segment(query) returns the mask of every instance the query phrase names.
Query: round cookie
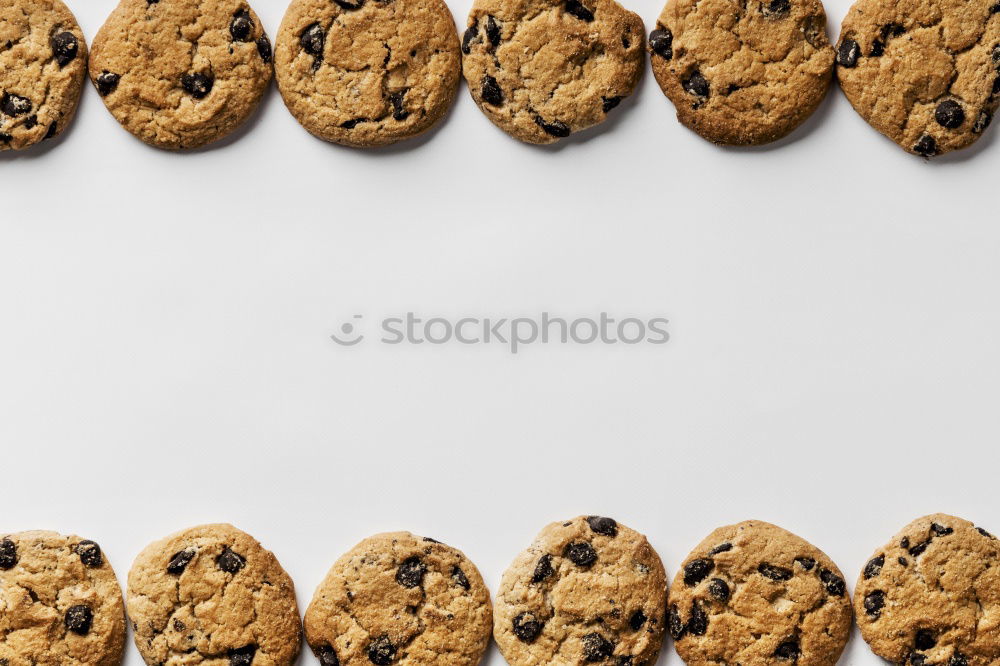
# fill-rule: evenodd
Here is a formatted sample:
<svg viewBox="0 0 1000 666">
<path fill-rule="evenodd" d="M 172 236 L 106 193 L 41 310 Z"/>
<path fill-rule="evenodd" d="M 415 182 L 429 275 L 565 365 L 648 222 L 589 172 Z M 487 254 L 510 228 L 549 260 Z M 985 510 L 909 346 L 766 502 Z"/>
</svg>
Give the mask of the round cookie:
<svg viewBox="0 0 1000 666">
<path fill-rule="evenodd" d="M 305 615 L 306 639 L 322 666 L 375 666 L 433 664 L 443 666 L 474 666 L 479 663 L 489 642 L 492 624 L 492 612 L 489 593 L 477 568 L 460 551 L 428 538 L 421 538 L 406 532 L 378 534 L 364 540 L 336 562 L 318 588 Z"/>
<path fill-rule="evenodd" d="M 821 0 L 669 0 L 648 40 L 654 76 L 667 97 L 674 103 L 679 121 L 709 141 L 731 145 L 761 145 L 780 139 L 794 130 L 814 112 L 825 96 L 831 79 L 835 54 L 826 34 L 826 16 Z"/>
<path fill-rule="evenodd" d="M 929 157 L 965 147 L 976 141 L 990 124 L 1000 97 L 1000 7 L 994 0 L 858 0 L 844 19 L 837 51 L 837 74 L 841 87 L 857 112 L 871 125 L 910 153 Z"/>
<path fill-rule="evenodd" d="M 933 514 L 913 521 L 882 548 L 875 552 L 860 574 L 855 593 L 855 609 L 862 635 L 876 654 L 894 663 L 915 666 L 985 666 L 1000 663 L 1000 542 L 993 535 L 965 520 L 944 514 Z"/>
<path fill-rule="evenodd" d="M 851 603 L 841 571 L 822 551 L 792 533 L 763 521 L 747 521 L 715 530 L 691 552 L 671 585 L 668 613 L 669 629 L 680 657 L 691 666 L 708 666 L 718 664 L 795 664 L 799 666 L 835 666 L 849 637 L 852 620 Z"/>
<path fill-rule="evenodd" d="M 124 128 L 151 146 L 172 150 L 196 148 L 221 139 L 241 125 L 257 107 L 273 74 L 271 45 L 256 14 L 245 0 L 122 0 L 96 35 L 90 56 L 90 77 L 107 107 Z"/>
<path fill-rule="evenodd" d="M 276 70 L 279 89 L 290 112 L 310 133 L 324 140 L 355 147 L 370 147 L 386 145 L 414 137 L 431 128 L 446 113 L 455 98 L 460 75 L 460 45 L 452 16 L 443 0 L 294 0 L 287 10 L 276 40 Z"/>
<path fill-rule="evenodd" d="M 527 549 L 518 555 L 503 577 L 496 604 L 494 635 L 501 651 L 511 666 L 606 664 L 610 666 L 653 666 L 660 652 L 665 630 L 666 577 L 660 558 L 644 536 L 608 518 L 592 516 L 546 526 Z"/>
<path fill-rule="evenodd" d="M 266 550 L 251 536 L 229 525 L 219 524 L 190 528 L 147 546 L 136 559 L 128 577 L 127 606 L 137 648 L 148 666 L 291 666 L 298 655 L 301 641 L 301 628 L 293 583 L 272 553 Z"/>
<path fill-rule="evenodd" d="M 125 618 L 121 590 L 113 570 L 97 543 L 74 536 L 66 536 L 46 531 L 31 531 L 0 537 L 0 664 L 7 666 L 117 666 L 122 660 L 125 637 Z"/>
<path fill-rule="evenodd" d="M 475 0 L 462 41 L 464 75 L 474 99 L 486 116 L 498 127 L 517 139 L 534 144 L 548 144 L 604 121 L 608 113 L 633 92 L 641 76 L 644 63 L 644 28 L 640 18 L 613 0 Z"/>
<path fill-rule="evenodd" d="M 23 149 L 59 135 L 68 125 L 76 112 L 86 72 L 87 49 L 83 34 L 70 10 L 59 0 L 7 0 L 0 5 L 0 65 L 0 150 Z"/>
</svg>

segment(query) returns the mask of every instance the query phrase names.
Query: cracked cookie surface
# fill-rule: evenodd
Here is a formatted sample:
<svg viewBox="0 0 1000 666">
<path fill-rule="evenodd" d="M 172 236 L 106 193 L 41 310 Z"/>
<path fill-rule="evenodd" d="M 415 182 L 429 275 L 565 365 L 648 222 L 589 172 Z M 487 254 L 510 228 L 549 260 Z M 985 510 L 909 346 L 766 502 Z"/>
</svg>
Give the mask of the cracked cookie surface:
<svg viewBox="0 0 1000 666">
<path fill-rule="evenodd" d="M 290 666 L 298 655 L 301 639 L 301 628 L 292 581 L 272 553 L 266 550 L 251 536 L 229 525 L 219 524 L 190 528 L 147 546 L 138 556 L 129 574 L 127 589 L 127 610 L 133 627 L 135 643 L 146 663 L 152 666 Z"/>
<path fill-rule="evenodd" d="M 9 535 L 0 535 L 0 664 L 7 666 L 118 666 L 123 653 L 125 636 L 125 618 L 121 591 L 112 567 L 98 544 L 92 541 L 45 531 L 32 531 Z"/>
<path fill-rule="evenodd" d="M 124 128 L 147 144 L 170 150 L 197 148 L 220 139 L 238 128 L 256 109 L 272 77 L 272 47 L 258 17 L 244 0 L 121 0 L 95 37 L 90 58 L 90 77 L 106 106 Z"/>
<path fill-rule="evenodd" d="M 355 147 L 370 147 L 386 145 L 418 136 L 429 129 L 445 115 L 456 96 L 460 73 L 459 41 L 452 16 L 443 0 L 294 0 L 287 11 L 276 40 L 276 70 L 279 89 L 290 112 L 310 133 L 324 140 Z"/>
<path fill-rule="evenodd" d="M 489 593 L 477 568 L 460 551 L 431 539 L 418 537 L 407 532 L 378 534 L 361 542 L 337 561 L 317 589 L 305 616 L 306 639 L 322 666 L 372 666 L 438 664 L 442 666 L 474 666 L 479 663 L 488 644 L 492 625 L 492 610 Z"/>
<path fill-rule="evenodd" d="M 709 141 L 731 145 L 761 145 L 782 138 L 794 130 L 812 114 L 826 95 L 833 74 L 834 52 L 826 33 L 826 16 L 821 0 L 669 0 L 650 35 L 649 47 L 654 75 L 664 93 L 674 103 L 679 121 Z"/>
<path fill-rule="evenodd" d="M 891 3 L 880 0 L 858 0 L 844 20 L 837 49 L 837 74 L 841 87 L 857 112 L 871 125 L 910 153 L 929 157 L 965 147 L 976 141 L 990 124 L 1000 98 L 1000 5 L 994 0 L 901 0 Z"/>
<path fill-rule="evenodd" d="M 520 553 L 503 576 L 496 602 L 494 635 L 501 651 L 511 666 L 534 666 L 540 664 L 559 666 L 602 663 L 612 666 L 653 666 L 662 647 L 665 628 L 666 575 L 660 558 L 643 535 L 609 518 L 582 516 L 567 522 L 554 523 L 544 528 L 527 550 Z"/>
<path fill-rule="evenodd" d="M 944 514 L 934 514 L 914 520 L 882 548 L 875 552 L 860 574 L 855 593 L 855 609 L 862 635 L 876 654 L 894 663 L 915 666 L 985 666 L 1000 663 L 1000 542 L 991 533 L 965 520 Z"/>
<path fill-rule="evenodd" d="M 747 521 L 715 530 L 691 552 L 671 585 L 667 621 L 678 653 L 688 665 L 706 666 L 717 663 L 834 666 L 848 641 L 852 619 L 851 603 L 842 574 L 826 554 L 801 538 L 781 528 L 762 521 Z"/>
<path fill-rule="evenodd" d="M 0 4 L 0 151 L 23 149 L 59 135 L 68 125 L 76 112 L 86 72 L 87 50 L 84 36 L 72 13 L 60 0 L 7 0 Z"/>
<path fill-rule="evenodd" d="M 462 43 L 464 75 L 476 104 L 495 125 L 517 139 L 533 144 L 547 144 L 603 122 L 611 111 L 633 92 L 641 76 L 644 63 L 644 28 L 640 18 L 613 0 L 476 0 L 468 20 Z"/>
</svg>

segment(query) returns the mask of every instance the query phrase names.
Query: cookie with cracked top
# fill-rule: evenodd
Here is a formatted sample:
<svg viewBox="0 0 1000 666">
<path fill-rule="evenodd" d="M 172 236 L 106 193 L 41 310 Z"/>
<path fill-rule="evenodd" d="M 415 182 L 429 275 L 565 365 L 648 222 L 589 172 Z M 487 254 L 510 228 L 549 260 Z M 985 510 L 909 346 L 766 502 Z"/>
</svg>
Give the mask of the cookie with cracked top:
<svg viewBox="0 0 1000 666">
<path fill-rule="evenodd" d="M 217 141 L 237 129 L 255 111 L 272 77 L 272 47 L 259 19 L 246 0 L 121 0 L 94 39 L 90 60 L 90 77 L 108 109 L 124 128 L 149 145 L 170 150 L 195 148 Z"/>
<path fill-rule="evenodd" d="M 460 77 L 460 45 L 452 15 L 443 0 L 293 0 L 286 13 L 276 40 L 276 71 L 279 90 L 290 112 L 310 133 L 324 140 L 355 147 L 371 147 L 388 145 L 420 135 L 436 124 L 447 112 L 455 98 Z"/>
<path fill-rule="evenodd" d="M 306 640 L 322 666 L 372 666 L 434 664 L 445 666 L 477 666 L 488 644 L 492 625 L 492 610 L 489 593 L 477 568 L 460 551 L 432 539 L 418 537 L 407 532 L 377 534 L 364 540 L 337 561 L 319 586 L 305 615 Z"/>
<path fill-rule="evenodd" d="M 464 75 L 474 99 L 485 115 L 502 130 L 522 141 L 535 144 L 547 144 L 603 122 L 611 111 L 633 92 L 641 76 L 644 63 L 644 29 L 640 18 L 613 0 L 476 0 L 469 17 L 462 43 Z"/>
<path fill-rule="evenodd" d="M 0 4 L 0 151 L 24 149 L 61 134 L 69 124 L 76 112 L 86 72 L 87 48 L 84 36 L 71 11 L 59 0 L 8 0 Z"/>
<path fill-rule="evenodd" d="M 254 538 L 230 525 L 216 524 L 190 528 L 149 545 L 136 558 L 128 577 L 127 608 L 134 632 L 135 643 L 145 662 L 152 666 L 291 666 L 300 652 L 301 630 L 293 583 L 272 553 L 264 549 Z"/>
<path fill-rule="evenodd" d="M 1000 617 L 1000 542 L 988 531 L 968 521 L 945 514 L 933 514 L 913 521 L 871 556 L 863 568 L 856 585 L 855 610 L 862 635 L 876 654 L 894 663 L 916 666 L 985 666 L 1000 663 L 1000 637 L 996 618 Z"/>
<path fill-rule="evenodd" d="M 841 87 L 855 109 L 870 125 L 912 154 L 930 157 L 966 147 L 976 141 L 990 125 L 1000 98 L 1000 7 L 995 0 L 900 0 L 896 2 L 877 0 L 858 0 L 851 9 L 843 23 L 837 50 L 837 74 Z"/>
<path fill-rule="evenodd" d="M 660 558 L 644 536 L 610 518 L 595 516 L 582 516 L 566 522 L 554 523 L 544 528 L 531 545 L 517 557 L 503 576 L 496 602 L 494 635 L 501 651 L 511 666 L 528 666 L 538 664 L 566 664 L 603 663 L 612 666 L 653 666 L 660 652 L 665 632 L 666 575 Z"/>
<path fill-rule="evenodd" d="M 69 663 L 79 666 L 117 666 L 122 660 L 125 637 L 125 617 L 121 590 L 112 567 L 97 542 L 47 531 L 31 531 L 0 536 L 0 664 L 7 666 L 60 666 Z"/>
<path fill-rule="evenodd" d="M 841 655 L 849 636 L 852 620 L 851 603 L 842 573 L 824 552 L 783 528 L 761 521 L 747 521 L 716 529 L 691 552 L 671 585 L 668 610 L 668 625 L 680 657 L 691 666 L 708 666 L 720 663 L 739 664 L 796 664 L 800 666 L 833 666 Z"/>
<path fill-rule="evenodd" d="M 826 15 L 821 0 L 669 0 L 650 35 L 649 47 L 654 75 L 665 95 L 674 103 L 679 121 L 709 141 L 729 145 L 762 145 L 790 134 L 814 112 L 827 93 L 832 75 L 835 54 L 826 34 Z"/>
</svg>

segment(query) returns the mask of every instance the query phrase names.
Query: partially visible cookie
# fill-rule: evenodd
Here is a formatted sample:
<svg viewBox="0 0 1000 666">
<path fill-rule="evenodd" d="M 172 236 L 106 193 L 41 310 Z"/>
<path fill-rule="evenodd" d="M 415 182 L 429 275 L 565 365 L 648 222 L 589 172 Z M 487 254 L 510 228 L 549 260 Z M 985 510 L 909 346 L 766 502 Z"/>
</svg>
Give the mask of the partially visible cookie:
<svg viewBox="0 0 1000 666">
<path fill-rule="evenodd" d="M 763 521 L 747 521 L 715 530 L 691 552 L 671 585 L 668 614 L 669 628 L 679 655 L 690 666 L 714 666 L 718 664 L 795 664 L 799 666 L 834 666 L 847 643 L 852 622 L 851 603 L 841 571 L 821 550 L 788 531 Z"/>
<path fill-rule="evenodd" d="M 200 147 L 223 138 L 245 122 L 261 100 L 272 76 L 272 48 L 259 19 L 246 0 L 121 0 L 94 39 L 90 60 L 90 77 L 108 109 L 126 130 L 151 146 L 174 150 Z"/>
<path fill-rule="evenodd" d="M 128 577 L 127 606 L 137 648 L 148 666 L 290 666 L 298 655 L 301 641 L 301 628 L 292 581 L 271 552 L 266 550 L 251 536 L 229 525 L 217 524 L 190 528 L 147 546 L 136 559 Z"/>
<path fill-rule="evenodd" d="M 861 572 L 856 588 L 855 608 L 862 635 L 876 654 L 892 662 L 912 666 L 985 666 L 1000 663 L 1000 541 L 987 531 L 965 520 L 944 514 L 934 514 L 914 520 L 882 548 L 876 551 Z"/>
<path fill-rule="evenodd" d="M 965 147 L 976 141 L 990 124 L 1000 101 L 1000 13 L 996 0 L 857 0 L 844 20 L 837 50 L 837 73 L 841 87 L 857 112 L 871 125 L 910 153 L 929 157 Z"/>
<path fill-rule="evenodd" d="M 407 532 L 378 534 L 364 540 L 336 562 L 318 588 L 305 615 L 306 639 L 322 666 L 387 666 L 391 664 L 407 665 L 477 666 L 488 644 L 492 625 L 492 610 L 489 593 L 477 568 L 460 551 L 428 538 L 421 538 Z"/>
<path fill-rule="evenodd" d="M 600 663 L 616 666 L 653 666 L 661 650 L 665 626 L 666 576 L 660 558 L 643 535 L 609 518 L 592 516 L 546 526 L 530 546 L 518 556 L 503 576 L 496 603 L 494 635 L 501 651 L 511 666 L 557 665 Z"/>
<path fill-rule="evenodd" d="M 679 121 L 711 142 L 733 145 L 760 145 L 780 139 L 794 130 L 813 113 L 825 96 L 832 76 L 834 53 L 826 34 L 826 15 L 821 0 L 669 0 L 649 38 L 653 72 L 662 90 L 675 105 Z"/>
<path fill-rule="evenodd" d="M 0 150 L 23 149 L 60 134 L 68 125 L 76 112 L 86 71 L 87 49 L 83 34 L 72 13 L 60 0 L 5 0 L 0 6 Z"/>
<path fill-rule="evenodd" d="M 7 666 L 117 666 L 122 659 L 125 637 L 125 618 L 121 591 L 114 572 L 98 544 L 92 541 L 45 531 L 32 531 L 0 537 L 0 664 Z"/>
<path fill-rule="evenodd" d="M 463 39 L 463 71 L 473 97 L 480 108 L 494 124 L 517 139 L 534 144 L 548 144 L 604 121 L 608 113 L 633 92 L 641 76 L 644 63 L 644 29 L 640 18 L 613 0 L 475 0 Z"/>
<path fill-rule="evenodd" d="M 454 21 L 446 4 L 441 0 L 294 0 L 287 10 L 276 41 L 276 69 L 279 88 L 288 109 L 307 130 L 321 139 L 349 146 L 368 147 L 387 145 L 424 133 L 446 114 L 455 97 L 460 76 L 459 43 Z"/>
</svg>

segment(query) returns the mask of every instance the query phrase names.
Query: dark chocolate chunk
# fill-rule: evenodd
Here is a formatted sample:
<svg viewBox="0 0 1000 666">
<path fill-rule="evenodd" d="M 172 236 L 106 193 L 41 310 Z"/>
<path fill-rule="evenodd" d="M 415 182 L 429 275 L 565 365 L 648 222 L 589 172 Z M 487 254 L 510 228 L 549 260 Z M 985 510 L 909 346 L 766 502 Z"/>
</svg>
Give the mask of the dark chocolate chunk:
<svg viewBox="0 0 1000 666">
<path fill-rule="evenodd" d="M 16 545 L 10 538 L 5 538 L 0 541 L 0 569 L 4 570 L 8 570 L 14 567 L 18 561 L 18 555 Z"/>
<path fill-rule="evenodd" d="M 821 568 L 819 572 L 820 578 L 829 594 L 835 596 L 843 596 L 845 592 L 846 587 L 844 579 L 827 569 Z"/>
<path fill-rule="evenodd" d="M 731 543 L 725 542 L 716 546 L 709 551 L 709 555 L 714 555 L 719 554 L 725 552 L 731 551 L 733 547 Z"/>
<path fill-rule="evenodd" d="M 996 538 L 995 536 L 983 528 L 981 527 L 976 527 L 976 530 L 983 536 L 987 537 L 987 538 L 995 540 Z"/>
<path fill-rule="evenodd" d="M 231 666 L 250 666 L 254 659 L 258 646 L 255 644 L 249 644 L 242 647 L 230 649 L 227 654 Z"/>
<path fill-rule="evenodd" d="M 502 27 L 492 15 L 487 15 L 485 30 L 487 38 L 492 48 L 491 50 L 499 46 L 502 36 Z"/>
<path fill-rule="evenodd" d="M 774 653 L 774 656 L 779 659 L 786 660 L 797 660 L 800 654 L 800 647 L 797 639 L 789 639 L 782 642 L 777 648 Z"/>
<path fill-rule="evenodd" d="M 652 52 L 666 60 L 671 60 L 673 56 L 672 44 L 673 36 L 671 31 L 666 28 L 659 28 L 650 32 L 649 39 L 649 45 Z"/>
<path fill-rule="evenodd" d="M 396 655 L 397 649 L 392 643 L 387 635 L 382 635 L 370 644 L 367 651 L 368 659 L 377 666 L 389 666 L 393 661 Z"/>
<path fill-rule="evenodd" d="M 770 579 L 777 581 L 787 581 L 793 576 L 793 572 L 788 569 L 770 564 L 765 562 L 760 564 L 758 567 L 758 572 L 762 575 Z"/>
<path fill-rule="evenodd" d="M 167 572 L 176 575 L 182 573 L 190 562 L 194 557 L 196 553 L 195 549 L 191 548 L 188 548 L 173 555 L 167 566 Z"/>
<path fill-rule="evenodd" d="M 96 79 L 96 85 L 99 95 L 103 97 L 109 95 L 117 89 L 121 76 L 111 72 L 103 71 Z"/>
<path fill-rule="evenodd" d="M 485 75 L 482 82 L 481 91 L 481 98 L 487 103 L 493 106 L 502 106 L 504 103 L 504 95 L 496 79 L 489 75 Z"/>
<path fill-rule="evenodd" d="M 623 97 L 619 96 L 615 96 L 611 97 L 602 97 L 602 106 L 604 113 L 607 113 L 618 106 L 622 102 Z"/>
<path fill-rule="evenodd" d="M 513 632 L 518 639 L 525 643 L 532 643 L 542 631 L 543 623 L 538 620 L 533 613 L 528 612 L 524 612 L 515 617 L 512 622 Z"/>
<path fill-rule="evenodd" d="M 319 23 L 313 23 L 305 28 L 300 36 L 299 42 L 304 51 L 314 57 L 313 70 L 318 69 L 323 59 L 324 54 L 326 34 Z"/>
<path fill-rule="evenodd" d="M 255 41 L 258 53 L 264 63 L 269 64 L 272 62 L 273 52 L 271 43 L 267 35 L 263 35 Z"/>
<path fill-rule="evenodd" d="M 618 533 L 618 526 L 616 521 L 606 517 L 592 516 L 587 518 L 588 525 L 590 526 L 591 530 L 600 535 L 611 537 L 616 537 Z"/>
<path fill-rule="evenodd" d="M 960 652 L 956 650 L 949 659 L 948 666 L 968 666 L 968 658 Z"/>
<path fill-rule="evenodd" d="M 961 126 L 965 120 L 965 113 L 961 105 L 954 100 L 949 99 L 941 102 L 935 109 L 935 119 L 938 124 L 948 129 L 955 129 Z M 945 536 L 954 532 L 953 528 L 942 526 L 934 522 L 930 527 L 936 536 Z"/>
<path fill-rule="evenodd" d="M 917 154 L 926 157 L 930 157 L 937 154 L 937 145 L 936 141 L 931 135 L 924 134 L 913 147 L 913 151 Z M 929 542 L 928 540 L 908 549 L 913 556 L 917 556 L 925 550 Z"/>
<path fill-rule="evenodd" d="M 403 561 L 397 568 L 396 579 L 397 583 L 406 588 L 414 588 L 421 585 L 427 570 L 426 566 L 419 557 L 410 557 Z"/>
<path fill-rule="evenodd" d="M 246 562 L 245 558 L 232 550 L 226 546 L 223 551 L 216 561 L 218 567 L 224 571 L 231 574 L 235 574 L 245 567 Z"/>
<path fill-rule="evenodd" d="M 695 636 L 701 636 L 706 634 L 709 620 L 707 615 L 698 602 L 692 602 L 691 613 L 688 621 L 686 627 L 687 632 Z"/>
<path fill-rule="evenodd" d="M 730 599 L 730 588 L 727 582 L 720 578 L 713 578 L 710 582 L 708 588 L 710 594 L 720 602 L 725 603 Z"/>
<path fill-rule="evenodd" d="M 354 11 L 360 9 L 364 4 L 364 0 L 334 0 L 338 6 L 339 5 L 342 8 L 349 11 Z"/>
<path fill-rule="evenodd" d="M 546 579 L 554 573 L 554 570 L 552 566 L 552 556 L 549 554 L 544 554 L 537 562 L 532 578 L 532 583 L 538 583 Z"/>
<path fill-rule="evenodd" d="M 32 109 L 32 102 L 28 98 L 6 92 L 0 97 L 0 110 L 3 114 L 13 117 L 30 113 Z"/>
<path fill-rule="evenodd" d="M 839 46 L 837 50 L 837 56 L 836 61 L 839 66 L 847 68 L 852 68 L 856 66 L 860 53 L 860 47 L 857 41 L 850 39 L 845 39 Z"/>
<path fill-rule="evenodd" d="M 765 18 L 774 19 L 783 18 L 789 14 L 790 10 L 790 0 L 765 0 L 761 5 L 761 12 Z"/>
<path fill-rule="evenodd" d="M 393 109 L 392 116 L 394 120 L 402 121 L 409 117 L 410 112 L 405 109 L 404 104 L 405 96 L 409 89 L 406 89 L 392 92 L 388 98 Z"/>
<path fill-rule="evenodd" d="M 71 62 L 77 57 L 79 49 L 78 39 L 71 32 L 63 31 L 53 35 L 50 40 L 53 53 L 57 63 L 60 67 L 64 67 Z"/>
<path fill-rule="evenodd" d="M 93 612 L 87 605 L 74 605 L 67 610 L 64 617 L 64 624 L 67 630 L 80 635 L 86 635 L 91 629 L 93 618 Z"/>
<path fill-rule="evenodd" d="M 925 135 L 915 147 L 915 151 L 922 155 L 932 155 L 936 153 L 936 144 L 930 135 Z M 923 553 L 931 543 L 931 539 L 927 539 L 910 547 L 908 550 L 911 556 L 916 557 Z M 930 147 L 922 145 L 925 139 L 930 139 Z M 925 148 L 928 152 L 924 152 Z"/>
<path fill-rule="evenodd" d="M 101 566 L 103 562 L 101 547 L 96 543 L 90 540 L 83 540 L 76 545 L 75 551 L 84 565 L 91 568 L 97 568 Z"/>
<path fill-rule="evenodd" d="M 815 567 L 816 563 L 815 559 L 806 557 L 795 558 L 795 562 L 801 566 L 807 571 L 811 571 Z"/>
<path fill-rule="evenodd" d="M 579 567 L 588 567 L 594 564 L 598 558 L 597 554 L 593 547 L 588 543 L 582 542 L 573 542 L 566 545 L 563 555 Z"/>
<path fill-rule="evenodd" d="M 200 73 L 186 74 L 182 76 L 181 81 L 182 86 L 190 95 L 196 99 L 204 99 L 211 91 L 214 84 L 214 79 L 210 76 Z"/>
<path fill-rule="evenodd" d="M 369 121 L 365 118 L 355 118 L 341 123 L 340 127 L 347 130 L 354 129 L 359 124 Z"/>
<path fill-rule="evenodd" d="M 479 35 L 478 24 L 468 27 L 463 36 L 462 43 L 462 52 L 468 56 L 471 52 L 471 47 Z"/>
<path fill-rule="evenodd" d="M 992 120 L 992 115 L 990 111 L 984 109 L 980 113 L 972 127 L 972 131 L 977 134 L 982 133 L 990 124 Z M 982 531 L 980 527 L 976 529 Z"/>
<path fill-rule="evenodd" d="M 629 619 L 629 626 L 634 631 L 638 631 L 644 626 L 648 619 L 642 609 L 638 609 L 633 613 Z"/>
<path fill-rule="evenodd" d="M 313 651 L 322 666 L 340 666 L 339 658 L 334 648 L 329 645 L 323 645 Z"/>
<path fill-rule="evenodd" d="M 698 70 L 694 70 L 688 78 L 681 82 L 685 91 L 694 96 L 702 98 L 708 98 L 710 91 L 710 87 L 708 82 Z"/>
<path fill-rule="evenodd" d="M 885 603 L 885 593 L 881 590 L 875 590 L 865 596 L 863 603 L 866 613 L 870 617 L 877 619 L 880 615 Z"/>
<path fill-rule="evenodd" d="M 453 567 L 451 576 L 454 583 L 458 586 L 468 591 L 471 589 L 471 584 L 463 570 L 457 566 Z"/>
<path fill-rule="evenodd" d="M 690 561 L 684 568 L 684 582 L 687 586 L 692 587 L 704 580 L 713 569 L 714 565 L 713 560 L 705 558 L 701 558 Z"/>
<path fill-rule="evenodd" d="M 566 0 L 565 5 L 565 9 L 567 13 L 585 22 L 592 22 L 595 18 L 593 12 L 582 4 L 579 0 Z"/>
<path fill-rule="evenodd" d="M 582 640 L 584 657 L 586 662 L 592 663 L 604 661 L 612 655 L 615 646 L 608 640 L 598 633 L 591 633 L 584 636 Z"/>
<path fill-rule="evenodd" d="M 681 619 L 677 604 L 671 604 L 668 610 L 668 615 L 667 619 L 668 623 L 668 629 L 671 636 L 675 641 L 679 640 L 686 632 L 686 625 Z"/>
<path fill-rule="evenodd" d="M 935 647 L 937 643 L 935 636 L 930 630 L 922 629 L 916 632 L 914 644 L 917 650 L 926 651 Z"/>
<path fill-rule="evenodd" d="M 249 13 L 246 9 L 240 9 L 234 15 L 229 27 L 230 35 L 234 41 L 243 42 L 250 41 L 254 28 L 254 23 Z"/>
<path fill-rule="evenodd" d="M 884 554 L 881 554 L 868 561 L 863 571 L 863 576 L 865 580 L 867 580 L 879 575 L 884 565 L 885 559 Z"/>
</svg>

